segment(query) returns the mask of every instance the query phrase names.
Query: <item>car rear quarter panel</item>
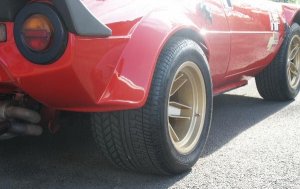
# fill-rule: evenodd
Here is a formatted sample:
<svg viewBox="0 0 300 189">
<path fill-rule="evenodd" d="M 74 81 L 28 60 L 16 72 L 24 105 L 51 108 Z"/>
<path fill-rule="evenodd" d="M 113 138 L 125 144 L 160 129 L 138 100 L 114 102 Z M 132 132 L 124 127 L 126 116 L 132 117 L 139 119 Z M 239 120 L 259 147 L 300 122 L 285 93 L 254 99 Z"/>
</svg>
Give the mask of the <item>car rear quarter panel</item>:
<svg viewBox="0 0 300 189">
<path fill-rule="evenodd" d="M 157 9 L 142 19 L 131 35 L 130 39 L 119 60 L 118 64 L 111 80 L 107 88 L 99 102 L 99 104 L 109 107 L 116 107 L 116 108 L 124 106 L 135 108 L 143 106 L 147 99 L 151 84 L 152 78 L 159 55 L 166 42 L 178 31 L 188 28 L 197 32 L 200 31 L 198 27 L 200 23 L 195 23 L 185 14 L 180 14 L 186 11 L 181 11 L 181 7 L 172 6 L 173 10 L 167 9 Z"/>
<path fill-rule="evenodd" d="M 96 18 L 102 21 L 113 30 L 113 35 L 107 38 L 81 37 L 71 33 L 69 34 L 68 45 L 63 56 L 56 62 L 50 65 L 43 66 L 30 63 L 27 59 L 22 56 L 16 46 L 13 35 L 13 23 L 7 23 L 8 32 L 10 36 L 8 41 L 4 44 L 0 44 L 1 62 L 4 68 L 3 70 L 1 84 L 4 84 L 4 79 L 13 86 L 24 92 L 45 105 L 56 109 L 76 111 L 104 111 L 121 110 L 142 107 L 146 101 L 156 63 L 161 50 L 171 36 L 178 31 L 184 28 L 189 28 L 198 32 L 199 29 L 185 13 L 184 7 L 174 6 L 170 9 L 167 3 L 159 8 L 154 10 L 151 6 L 156 4 L 154 2 L 146 1 L 150 3 L 141 3 L 141 1 L 131 0 L 124 1 L 126 5 L 122 6 L 118 4 L 116 0 L 104 1 L 100 1 L 84 0 L 85 6 L 90 9 Z M 111 9 L 104 9 L 99 5 L 110 2 Z M 134 7 L 130 2 L 139 2 L 135 5 L 140 7 L 140 11 L 134 11 Z M 153 9 L 148 15 L 143 15 L 146 9 Z"/>
<path fill-rule="evenodd" d="M 286 21 L 289 25 L 292 25 L 295 20 L 298 19 L 299 19 L 298 22 L 300 21 L 300 6 L 297 6 L 289 4 L 283 4 L 282 6 L 283 14 L 282 16 Z"/>
</svg>

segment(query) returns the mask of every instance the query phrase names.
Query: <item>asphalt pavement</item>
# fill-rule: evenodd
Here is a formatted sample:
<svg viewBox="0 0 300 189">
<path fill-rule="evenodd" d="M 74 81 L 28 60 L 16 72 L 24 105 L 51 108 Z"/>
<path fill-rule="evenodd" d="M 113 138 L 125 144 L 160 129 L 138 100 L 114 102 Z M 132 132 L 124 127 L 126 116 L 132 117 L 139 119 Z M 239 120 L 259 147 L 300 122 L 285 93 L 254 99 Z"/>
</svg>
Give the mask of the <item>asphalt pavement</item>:
<svg viewBox="0 0 300 189">
<path fill-rule="evenodd" d="M 36 138 L 27 137 L 14 139 L 9 141 L 0 141 L 0 189 L 4 188 L 68 188 L 72 189 L 83 188 L 147 188 L 151 189 L 162 188 L 261 188 L 283 188 L 300 189 L 300 97 L 290 102 L 270 102 L 262 100 L 256 91 L 255 83 L 251 81 L 250 85 L 214 98 L 214 110 L 212 127 L 203 157 L 198 162 L 190 172 L 178 176 L 166 177 L 129 172 L 114 168 L 101 154 L 95 146 L 90 133 L 86 116 L 77 115 L 55 136 L 46 135 Z"/>
</svg>

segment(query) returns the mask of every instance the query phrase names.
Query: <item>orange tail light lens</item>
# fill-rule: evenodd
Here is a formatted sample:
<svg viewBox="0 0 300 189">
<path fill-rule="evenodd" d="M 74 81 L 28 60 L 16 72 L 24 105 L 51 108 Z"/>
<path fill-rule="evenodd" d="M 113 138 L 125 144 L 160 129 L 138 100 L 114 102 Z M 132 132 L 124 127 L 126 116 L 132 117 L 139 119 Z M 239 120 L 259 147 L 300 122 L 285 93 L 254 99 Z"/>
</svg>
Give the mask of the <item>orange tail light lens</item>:
<svg viewBox="0 0 300 189">
<path fill-rule="evenodd" d="M 30 16 L 25 22 L 22 28 L 22 35 L 25 45 L 33 51 L 37 52 L 46 50 L 50 46 L 52 37 L 53 37 L 53 26 L 49 19 L 45 16 L 40 14 L 37 14 Z"/>
</svg>

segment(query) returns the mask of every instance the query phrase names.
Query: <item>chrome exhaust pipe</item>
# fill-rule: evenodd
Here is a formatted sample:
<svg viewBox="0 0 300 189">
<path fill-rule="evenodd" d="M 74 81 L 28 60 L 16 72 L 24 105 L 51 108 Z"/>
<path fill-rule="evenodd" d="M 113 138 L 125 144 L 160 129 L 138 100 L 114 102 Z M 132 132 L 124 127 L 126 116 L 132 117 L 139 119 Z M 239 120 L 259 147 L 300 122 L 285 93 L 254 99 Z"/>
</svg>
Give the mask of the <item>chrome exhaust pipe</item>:
<svg viewBox="0 0 300 189">
<path fill-rule="evenodd" d="M 0 103 L 0 140 L 2 140 L 12 138 L 15 136 L 22 135 L 38 136 L 42 134 L 43 130 L 41 126 L 37 125 L 41 120 L 41 118 L 40 114 L 32 110 L 21 107 L 12 106 L 10 105 L 6 102 L 2 103 Z"/>
<path fill-rule="evenodd" d="M 2 104 L 4 105 L 0 105 L 0 119 L 4 120 L 11 119 L 17 119 L 25 121 L 32 123 L 36 123 L 40 122 L 41 118 L 41 117 L 38 113 L 28 109 L 20 107 L 10 106 L 6 104 Z"/>
<path fill-rule="evenodd" d="M 38 136 L 42 134 L 43 130 L 41 126 L 26 123 L 22 123 L 17 121 L 5 121 L 7 122 L 2 122 L 0 125 L 7 128 L 7 133 L 9 133 L 15 135 L 23 135 Z"/>
</svg>

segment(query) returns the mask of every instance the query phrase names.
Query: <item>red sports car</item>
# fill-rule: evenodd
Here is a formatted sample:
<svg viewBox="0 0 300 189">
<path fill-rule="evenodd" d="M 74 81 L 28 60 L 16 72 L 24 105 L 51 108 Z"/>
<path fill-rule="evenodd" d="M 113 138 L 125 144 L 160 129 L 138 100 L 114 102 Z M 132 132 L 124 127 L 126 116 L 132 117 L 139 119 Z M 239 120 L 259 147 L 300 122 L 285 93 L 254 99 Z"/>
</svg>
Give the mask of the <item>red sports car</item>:
<svg viewBox="0 0 300 189">
<path fill-rule="evenodd" d="M 59 111 L 90 112 L 94 137 L 104 154 L 116 165 L 125 169 L 162 174 L 175 174 L 189 170 L 198 159 L 202 152 L 208 135 L 212 116 L 213 96 L 247 84 L 248 78 L 255 77 L 258 90 L 264 99 L 282 101 L 295 99 L 300 89 L 300 16 L 299 7 L 262 0 L 69 0 L 1 0 L 0 6 L 0 139 L 6 139 L 20 135 L 41 135 L 43 122 L 54 132 L 56 128 L 54 122 Z"/>
</svg>

